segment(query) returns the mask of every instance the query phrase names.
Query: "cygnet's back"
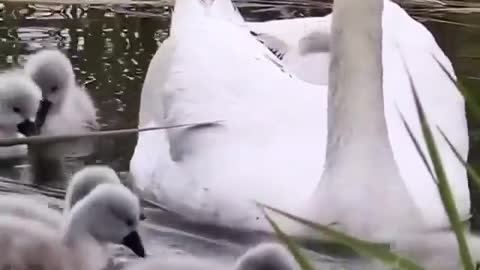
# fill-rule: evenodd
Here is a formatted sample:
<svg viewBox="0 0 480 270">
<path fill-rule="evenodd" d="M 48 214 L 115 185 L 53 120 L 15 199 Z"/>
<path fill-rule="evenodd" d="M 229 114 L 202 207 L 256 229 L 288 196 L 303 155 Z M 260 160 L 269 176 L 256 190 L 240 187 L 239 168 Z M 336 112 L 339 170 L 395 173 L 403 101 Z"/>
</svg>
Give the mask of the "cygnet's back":
<svg viewBox="0 0 480 270">
<path fill-rule="evenodd" d="M 229 269 L 228 265 L 219 263 L 213 260 L 194 257 L 189 255 L 180 255 L 176 254 L 174 255 L 170 255 L 163 257 L 152 257 L 142 261 L 138 261 L 133 263 L 125 268 L 128 270 L 194 270 L 225 270 Z"/>
<path fill-rule="evenodd" d="M 250 249 L 243 255 L 239 257 L 233 265 L 228 265 L 212 258 L 205 259 L 187 255 L 171 255 L 163 257 L 152 257 L 140 262 L 134 263 L 127 268 L 127 270 L 155 270 L 159 269 L 166 270 L 248 270 L 298 270 L 300 269 L 292 257 L 285 248 L 277 244 L 264 243 Z"/>
<path fill-rule="evenodd" d="M 237 260 L 234 270 L 295 270 L 299 269 L 298 265 L 295 261 L 291 254 L 282 246 L 278 244 L 270 243 L 262 243 L 257 246 L 250 249 L 243 255 Z"/>
<path fill-rule="evenodd" d="M 3 218 L 9 219 L 11 217 L 17 217 L 21 218 L 28 219 L 40 222 L 52 228 L 59 229 L 63 223 L 62 216 L 59 212 L 53 209 L 49 208 L 47 204 L 26 195 L 12 194 L 0 196 L 0 219 Z"/>
<path fill-rule="evenodd" d="M 41 270 L 45 269 L 54 270 L 95 270 L 92 264 L 88 264 L 84 259 L 84 255 L 65 247 L 59 240 L 57 231 L 48 227 L 43 223 L 28 219 L 13 217 L 0 219 L 0 244 L 2 248 L 0 255 L 0 269 L 36 269 Z"/>
<path fill-rule="evenodd" d="M 121 184 L 121 182 L 114 170 L 106 166 L 89 166 L 82 169 L 75 174 L 70 181 L 66 192 L 65 205 L 65 212 L 69 211 L 76 203 L 87 195 L 96 187 L 101 184 L 107 183 L 116 184 Z"/>
</svg>

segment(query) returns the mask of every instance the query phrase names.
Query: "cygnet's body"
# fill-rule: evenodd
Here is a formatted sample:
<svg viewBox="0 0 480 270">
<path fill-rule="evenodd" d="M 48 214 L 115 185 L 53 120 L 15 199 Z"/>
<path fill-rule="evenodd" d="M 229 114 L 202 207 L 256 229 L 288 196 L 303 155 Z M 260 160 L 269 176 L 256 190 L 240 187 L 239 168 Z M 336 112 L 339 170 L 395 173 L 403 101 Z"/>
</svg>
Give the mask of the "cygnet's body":
<svg viewBox="0 0 480 270">
<path fill-rule="evenodd" d="M 98 130 L 99 126 L 97 122 L 96 110 L 93 101 L 85 89 L 76 84 L 72 65 L 69 59 L 60 51 L 47 49 L 40 51 L 29 57 L 24 67 L 25 72 L 31 77 L 41 90 L 43 99 L 37 114 L 36 124 L 41 135 L 65 135 L 83 133 Z M 30 145 L 29 154 L 34 182 L 43 184 L 55 182 L 63 182 L 66 178 L 63 165 L 63 157 L 68 156 L 84 156 L 90 154 L 94 149 L 93 139 L 86 138 L 68 142 L 43 145 Z"/>
<path fill-rule="evenodd" d="M 248 250 L 247 252 L 237 259 L 234 270 L 298 270 L 299 266 L 298 265 L 291 254 L 282 246 L 278 244 L 270 243 L 264 243 L 256 246 Z"/>
<path fill-rule="evenodd" d="M 153 258 L 130 265 L 126 270 L 154 270 L 158 269 L 167 270 L 237 270 L 295 270 L 299 269 L 298 266 L 291 255 L 281 246 L 276 244 L 260 244 L 257 246 L 250 249 L 243 255 L 237 259 L 233 266 L 228 264 L 211 259 L 207 259 L 190 256 L 180 255 L 176 256 L 160 257 Z"/>
<path fill-rule="evenodd" d="M 83 132 L 98 129 L 96 110 L 93 101 L 85 89 L 76 84 L 72 65 L 69 59 L 61 52 L 57 50 L 42 50 L 31 56 L 25 64 L 25 70 L 40 88 L 43 96 L 42 105 L 39 111 L 37 122 L 40 127 L 40 133 L 47 135 L 69 134 Z"/>
<path fill-rule="evenodd" d="M 15 138 L 32 135 L 35 128 L 33 124 L 35 120 L 36 113 L 38 110 L 41 98 L 41 94 L 40 90 L 33 81 L 19 70 L 3 72 L 0 76 L 0 138 Z M 0 159 L 24 157 L 27 153 L 27 149 L 26 145 L 15 145 L 17 146 L 0 147 Z"/>
<path fill-rule="evenodd" d="M 0 267 L 3 269 L 39 269 L 62 270 L 66 269 L 73 270 L 97 270 L 102 264 L 100 258 L 92 258 L 96 255 L 92 249 L 71 249 L 64 245 L 58 237 L 58 232 L 45 224 L 31 219 L 10 216 L 10 217 L 0 219 L 0 243 L 2 246 L 2 252 L 0 255 Z"/>
<path fill-rule="evenodd" d="M 0 240 L 3 248 L 9 249 L 9 253 L 0 255 L 0 268 L 20 262 L 14 261 L 20 257 L 31 264 L 43 264 L 45 268 L 64 269 L 101 269 L 108 261 L 108 256 L 104 252 L 104 244 L 109 243 L 125 245 L 139 256 L 144 257 L 145 251 L 137 229 L 139 223 L 140 207 L 138 200 L 132 192 L 122 185 L 110 184 L 101 184 L 76 203 L 65 217 L 61 231 L 49 225 L 40 219 L 36 220 L 31 217 L 22 218 L 17 215 L 4 215 L 0 220 Z M 65 263 L 69 263 L 73 261 L 83 262 L 77 266 L 74 262 L 72 268 L 65 267 Z M 35 253 L 34 250 L 45 245 L 45 250 Z M 41 256 L 42 252 L 49 251 L 47 255 Z M 64 268 L 54 268 L 62 264 Z M 87 266 L 80 268 L 75 268 L 83 265 Z"/>
<path fill-rule="evenodd" d="M 21 218 L 35 220 L 41 222 L 50 227 L 60 229 L 63 222 L 62 216 L 59 212 L 52 209 L 45 203 L 35 199 L 28 195 L 10 194 L 0 196 L 0 216 L 15 216 Z"/>
</svg>

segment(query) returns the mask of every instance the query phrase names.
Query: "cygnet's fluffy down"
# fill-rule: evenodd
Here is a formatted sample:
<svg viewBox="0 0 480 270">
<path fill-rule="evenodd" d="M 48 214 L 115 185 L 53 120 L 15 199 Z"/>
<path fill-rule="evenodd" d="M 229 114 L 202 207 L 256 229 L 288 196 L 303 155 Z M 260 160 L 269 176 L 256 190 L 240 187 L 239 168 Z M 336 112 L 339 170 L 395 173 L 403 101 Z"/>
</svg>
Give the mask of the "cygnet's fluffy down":
<svg viewBox="0 0 480 270">
<path fill-rule="evenodd" d="M 145 251 L 140 236 L 137 231 L 140 221 L 141 214 L 139 200 L 129 189 L 122 185 L 108 183 L 99 185 L 73 206 L 70 212 L 65 215 L 66 220 L 65 223 L 64 241 L 69 244 L 74 244 L 84 241 L 90 241 L 95 243 L 102 247 L 109 243 L 123 245 L 127 247 L 137 255 L 141 257 L 145 257 Z"/>
<path fill-rule="evenodd" d="M 127 268 L 127 270 L 155 270 L 159 269 L 166 270 L 190 270 L 194 269 L 199 270 L 226 270 L 230 269 L 235 270 L 295 270 L 299 269 L 293 258 L 282 246 L 275 244 L 262 244 L 250 249 L 243 255 L 239 257 L 233 266 L 210 259 L 205 259 L 191 256 L 179 255 L 164 257 L 149 258 L 144 261 L 134 263 Z"/>
<path fill-rule="evenodd" d="M 18 270 L 23 269 L 78 270 L 97 270 L 99 265 L 92 263 L 92 259 L 95 254 L 92 249 L 73 249 L 69 248 L 63 244 L 58 236 L 58 231 L 41 222 L 14 216 L 0 219 L 0 244 L 2 248 L 0 255 L 0 269 L 11 269 Z"/>
<path fill-rule="evenodd" d="M 234 268 L 236 270 L 299 270 L 298 265 L 291 254 L 282 246 L 278 244 L 270 243 L 264 243 L 250 249 L 243 255 L 238 259 Z"/>
<path fill-rule="evenodd" d="M 3 216 L 8 216 L 6 217 L 15 216 L 21 218 L 34 220 L 43 223 L 48 226 L 52 228 L 60 229 L 63 222 L 62 216 L 59 212 L 52 209 L 44 202 L 37 200 L 30 196 L 26 195 L 12 194 L 0 196 L 0 218 Z"/>
<path fill-rule="evenodd" d="M 46 49 L 40 51 L 29 57 L 24 67 L 25 71 L 41 89 L 43 98 L 40 108 L 37 115 L 37 124 L 42 135 L 61 135 L 81 133 L 99 129 L 95 106 L 88 92 L 82 87 L 76 84 L 72 65 L 69 59 L 59 50 Z"/>
<path fill-rule="evenodd" d="M 121 182 L 114 170 L 107 166 L 89 166 L 82 169 L 75 174 L 71 179 L 66 192 L 65 203 L 65 212 L 68 212 L 76 203 L 82 199 L 87 195 L 96 187 L 101 184 L 106 183 L 117 184 L 121 184 Z"/>
<path fill-rule="evenodd" d="M 35 131 L 34 121 L 38 110 L 41 98 L 41 92 L 34 82 L 20 70 L 13 70 L 0 74 L 0 138 L 15 138 L 32 135 Z M 26 145 L 16 145 L 18 146 L 0 147 L 0 158 L 15 158 L 27 155 L 27 149 Z"/>
<path fill-rule="evenodd" d="M 114 184 L 101 184 L 96 187 L 82 199 L 76 203 L 64 218 L 62 228 L 51 226 L 41 218 L 36 219 L 36 214 L 26 215 L 14 211 L 10 213 L 6 212 L 0 216 L 0 244 L 2 248 L 0 255 L 0 270 L 10 265 L 24 266 L 27 268 L 12 268 L 16 269 L 30 269 L 37 266 L 47 269 L 87 269 L 96 270 L 104 268 L 108 261 L 108 254 L 105 249 L 105 244 L 111 243 L 123 245 L 129 248 L 140 257 L 145 257 L 145 252 L 141 238 L 137 231 L 140 220 L 140 207 L 138 199 L 130 190 L 122 185 Z M 27 207 L 28 199 L 18 203 L 18 207 Z M 56 211 L 47 207 L 44 214 L 48 215 Z M 35 208 L 36 201 L 30 200 L 30 207 Z M 10 199 L 11 209 L 16 209 L 13 205 L 15 201 Z M 110 179 L 104 182 L 112 182 Z"/>
<path fill-rule="evenodd" d="M 91 165 L 80 170 L 74 174 L 67 188 L 65 200 L 64 214 L 68 213 L 73 206 L 79 201 L 88 195 L 94 189 L 101 184 L 106 184 L 123 185 L 116 172 L 111 168 L 107 166 L 101 165 Z M 144 220 L 146 218 L 142 210 L 140 216 L 140 220 Z"/>
</svg>

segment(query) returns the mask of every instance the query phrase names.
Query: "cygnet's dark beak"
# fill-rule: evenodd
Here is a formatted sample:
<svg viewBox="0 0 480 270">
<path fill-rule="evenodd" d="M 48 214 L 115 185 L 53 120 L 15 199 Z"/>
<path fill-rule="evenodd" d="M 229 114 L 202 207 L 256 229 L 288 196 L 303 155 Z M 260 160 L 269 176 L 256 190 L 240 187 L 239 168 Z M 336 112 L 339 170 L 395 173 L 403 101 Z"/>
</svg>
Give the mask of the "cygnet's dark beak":
<svg viewBox="0 0 480 270">
<path fill-rule="evenodd" d="M 37 133 L 37 128 L 34 122 L 31 121 L 27 119 L 25 119 L 25 120 L 17 125 L 17 130 L 22 134 L 28 137 L 29 136 L 36 135 Z"/>
<path fill-rule="evenodd" d="M 40 106 L 38 111 L 36 115 L 36 119 L 35 123 L 38 129 L 40 130 L 40 129 L 43 125 L 45 122 L 47 116 L 52 104 L 52 102 L 46 99 L 44 99 L 40 102 Z"/>
<path fill-rule="evenodd" d="M 146 220 L 146 217 L 144 213 L 142 211 L 139 216 L 139 220 L 142 221 Z"/>
<path fill-rule="evenodd" d="M 137 231 L 132 231 L 132 232 L 127 235 L 127 236 L 123 238 L 122 243 L 123 245 L 127 247 L 134 252 L 137 256 L 141 257 L 145 257 L 146 256 L 144 247 L 141 239 Z"/>
</svg>

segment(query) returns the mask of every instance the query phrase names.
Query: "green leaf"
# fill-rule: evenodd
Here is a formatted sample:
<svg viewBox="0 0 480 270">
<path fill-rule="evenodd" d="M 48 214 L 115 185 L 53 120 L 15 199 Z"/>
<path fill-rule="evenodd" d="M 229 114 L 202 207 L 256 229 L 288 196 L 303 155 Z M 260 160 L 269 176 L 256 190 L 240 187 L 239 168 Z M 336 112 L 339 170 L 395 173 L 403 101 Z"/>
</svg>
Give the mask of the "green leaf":
<svg viewBox="0 0 480 270">
<path fill-rule="evenodd" d="M 423 135 L 434 169 L 437 181 L 437 186 L 443 204 L 455 235 L 458 243 L 460 256 L 465 270 L 473 270 L 475 269 L 471 254 L 468 247 L 462 222 L 454 201 L 453 196 L 442 162 L 441 158 L 439 153 L 432 133 L 427 121 L 426 116 L 420 101 L 414 84 L 411 75 L 408 71 L 408 65 L 404 62 L 405 69 L 407 72 L 415 103 Z"/>
<path fill-rule="evenodd" d="M 473 167 L 468 164 L 462 157 L 451 142 L 444 133 L 438 126 L 437 128 L 442 136 L 446 141 L 453 152 L 457 158 L 463 165 L 466 169 L 468 174 L 473 181 L 479 190 L 480 188 L 480 177 Z"/>
<path fill-rule="evenodd" d="M 392 252 L 387 248 L 376 243 L 372 243 L 367 241 L 361 240 L 343 233 L 327 226 L 316 223 L 293 215 L 278 209 L 262 204 L 258 204 L 258 205 L 298 222 L 319 232 L 339 243 L 350 247 L 360 254 L 377 259 L 388 265 L 397 269 L 414 270 L 425 270 L 424 268 L 416 264 L 410 260 Z"/>
<path fill-rule="evenodd" d="M 410 138 L 412 140 L 417 151 L 420 155 L 423 162 L 430 174 L 435 183 L 437 183 L 437 181 L 434 175 L 431 167 L 427 160 L 426 156 L 422 150 L 418 141 L 413 134 L 413 132 L 408 124 L 405 119 L 403 115 L 399 110 L 397 106 L 397 112 L 399 113 L 404 126 L 405 127 Z"/>
<path fill-rule="evenodd" d="M 443 72 L 447 75 L 451 82 L 457 87 L 464 97 L 467 107 L 470 112 L 472 116 L 476 121 L 480 121 L 480 105 L 478 105 L 474 98 L 470 93 L 469 89 L 463 85 L 463 84 L 460 80 L 456 80 L 452 75 L 440 61 L 432 54 L 433 59 L 434 59 L 441 68 Z"/>
<path fill-rule="evenodd" d="M 293 240 L 286 235 L 274 221 L 270 218 L 263 208 L 262 210 L 265 217 L 272 227 L 280 241 L 282 241 L 285 246 L 286 246 L 297 262 L 300 266 L 302 270 L 314 270 L 313 266 L 309 263 L 307 259 L 302 255 L 299 249 Z"/>
</svg>

